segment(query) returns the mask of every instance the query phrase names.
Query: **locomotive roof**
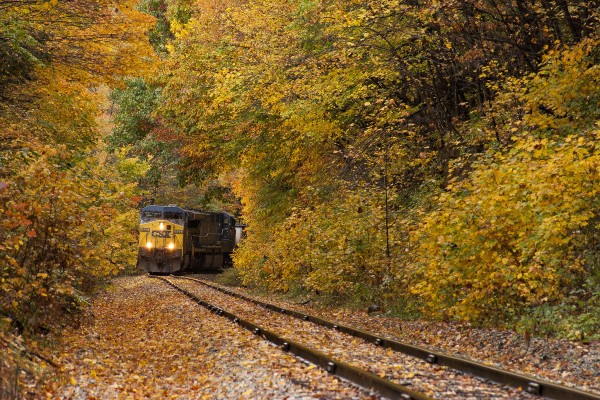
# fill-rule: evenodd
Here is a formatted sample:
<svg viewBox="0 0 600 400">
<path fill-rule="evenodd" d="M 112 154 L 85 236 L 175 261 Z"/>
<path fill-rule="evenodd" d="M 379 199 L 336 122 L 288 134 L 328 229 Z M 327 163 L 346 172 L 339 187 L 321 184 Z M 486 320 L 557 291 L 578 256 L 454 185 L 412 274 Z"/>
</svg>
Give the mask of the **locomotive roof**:
<svg viewBox="0 0 600 400">
<path fill-rule="evenodd" d="M 227 215 L 231 218 L 234 217 L 225 212 L 219 212 L 201 211 L 188 209 L 184 209 L 175 205 L 150 205 L 143 208 L 142 211 L 164 211 L 179 212 L 183 212 L 187 214 L 188 218 L 193 219 L 198 219 L 204 216 L 210 215 L 221 214 Z"/>
<path fill-rule="evenodd" d="M 150 205 L 143 208 L 142 211 L 177 211 L 184 212 L 187 211 L 175 205 Z"/>
</svg>

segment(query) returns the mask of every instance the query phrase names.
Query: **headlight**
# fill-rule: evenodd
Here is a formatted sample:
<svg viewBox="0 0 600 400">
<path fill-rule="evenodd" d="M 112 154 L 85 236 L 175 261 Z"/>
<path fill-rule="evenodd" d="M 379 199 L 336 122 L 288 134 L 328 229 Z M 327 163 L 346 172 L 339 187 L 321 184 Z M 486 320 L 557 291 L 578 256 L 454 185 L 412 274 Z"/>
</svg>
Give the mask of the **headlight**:
<svg viewBox="0 0 600 400">
<path fill-rule="evenodd" d="M 147 249 L 151 249 L 153 246 L 152 242 L 147 242 L 146 245 Z"/>
<path fill-rule="evenodd" d="M 160 231 L 164 230 L 164 224 L 162 221 L 159 225 L 159 230 L 162 230 Z"/>
<path fill-rule="evenodd" d="M 175 248 L 175 244 L 173 243 L 169 243 L 168 245 L 168 249 L 170 250 L 174 250 Z"/>
</svg>

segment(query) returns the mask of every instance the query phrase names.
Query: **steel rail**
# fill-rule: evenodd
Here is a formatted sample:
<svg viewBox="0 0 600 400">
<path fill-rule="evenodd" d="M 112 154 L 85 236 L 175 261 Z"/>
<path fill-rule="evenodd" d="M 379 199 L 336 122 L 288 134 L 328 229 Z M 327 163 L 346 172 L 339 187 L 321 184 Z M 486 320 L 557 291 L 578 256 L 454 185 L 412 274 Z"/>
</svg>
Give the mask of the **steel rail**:
<svg viewBox="0 0 600 400">
<path fill-rule="evenodd" d="M 381 395 L 390 399 L 409 400 L 432 400 L 432 398 L 369 372 L 330 357 L 323 353 L 291 340 L 286 339 L 247 320 L 242 319 L 234 314 L 203 300 L 194 294 L 174 284 L 164 277 L 156 276 L 149 276 L 153 278 L 162 280 L 196 303 L 208 309 L 219 316 L 224 317 L 281 348 L 285 352 L 289 352 L 323 369 L 329 373 L 354 383 L 364 388 L 376 391 Z"/>
<path fill-rule="evenodd" d="M 174 278 L 191 280 L 199 283 L 228 295 L 248 301 L 272 311 L 281 313 L 339 331 L 375 344 L 387 348 L 421 359 L 431 364 L 438 364 L 444 366 L 501 384 L 517 388 L 522 388 L 528 393 L 556 400 L 600 400 L 600 395 L 570 387 L 557 384 L 531 376 L 513 372 L 474 361 L 418 346 L 405 343 L 389 338 L 308 314 L 284 308 L 243 295 L 196 278 L 181 276 L 173 276 Z"/>
</svg>

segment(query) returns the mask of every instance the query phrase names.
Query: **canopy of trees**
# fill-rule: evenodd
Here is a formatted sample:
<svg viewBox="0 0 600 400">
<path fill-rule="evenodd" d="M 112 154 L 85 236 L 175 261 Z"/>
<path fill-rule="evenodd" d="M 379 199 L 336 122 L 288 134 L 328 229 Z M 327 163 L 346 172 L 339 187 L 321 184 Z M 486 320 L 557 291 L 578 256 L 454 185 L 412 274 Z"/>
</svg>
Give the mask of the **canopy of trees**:
<svg viewBox="0 0 600 400">
<path fill-rule="evenodd" d="M 591 304 L 598 302 L 600 280 L 598 214 L 600 181 L 598 137 L 600 58 L 597 5 L 590 1 L 552 0 L 539 2 L 482 0 L 432 1 L 288 1 L 176 0 L 150 2 L 160 23 L 154 30 L 154 46 L 162 51 L 163 67 L 154 82 L 162 89 L 155 116 L 179 145 L 187 176 L 198 182 L 218 179 L 241 199 L 249 236 L 234 258 L 245 283 L 286 291 L 316 291 L 361 302 L 380 302 L 403 313 L 464 320 L 476 323 L 500 322 L 530 330 L 559 314 L 567 317 L 557 330 L 564 334 L 594 333 L 600 322 Z"/>
<path fill-rule="evenodd" d="M 350 0 L 342 1 L 192 0 L 97 1 L 21 0 L 0 4 L 0 311 L 29 328 L 44 326 L 44 316 L 73 307 L 100 277 L 118 272 L 135 258 L 130 242 L 138 199 L 241 212 L 249 235 L 234 257 L 243 283 L 286 292 L 313 292 L 358 304 L 375 303 L 404 315 L 451 319 L 578 337 L 597 334 L 600 323 L 600 147 L 600 38 L 597 3 L 587 0 L 506 1 L 502 0 Z M 159 66 L 149 74 L 150 64 Z"/>
</svg>

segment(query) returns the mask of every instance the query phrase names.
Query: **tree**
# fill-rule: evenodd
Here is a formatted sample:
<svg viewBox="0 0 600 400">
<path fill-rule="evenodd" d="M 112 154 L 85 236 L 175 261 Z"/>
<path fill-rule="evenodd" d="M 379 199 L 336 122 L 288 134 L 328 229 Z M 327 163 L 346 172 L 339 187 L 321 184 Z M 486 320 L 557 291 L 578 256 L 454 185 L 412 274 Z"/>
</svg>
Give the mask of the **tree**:
<svg viewBox="0 0 600 400">
<path fill-rule="evenodd" d="M 17 325 L 28 331 L 48 329 L 82 304 L 85 298 L 104 277 L 117 273 L 133 262 L 132 231 L 136 217 L 131 198 L 136 192 L 135 181 L 145 172 L 145 165 L 136 159 L 106 153 L 101 131 L 104 85 L 117 83 L 119 75 L 136 70 L 148 70 L 152 49 L 143 41 L 143 33 L 152 19 L 134 9 L 133 2 L 91 1 L 35 1 L 23 0 L 0 5 L 0 52 L 10 56 L 0 61 L 0 241 L 0 313 L 10 316 Z"/>
</svg>

